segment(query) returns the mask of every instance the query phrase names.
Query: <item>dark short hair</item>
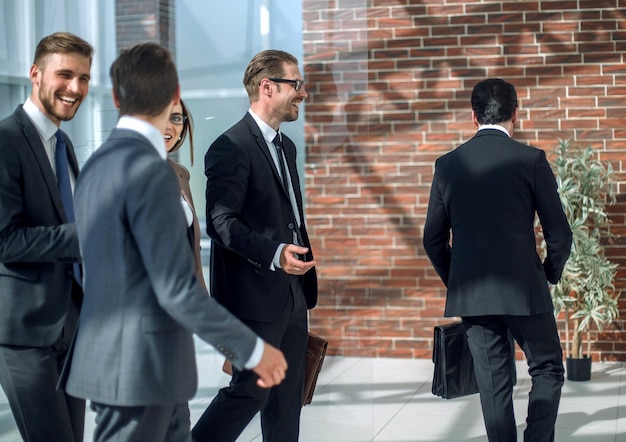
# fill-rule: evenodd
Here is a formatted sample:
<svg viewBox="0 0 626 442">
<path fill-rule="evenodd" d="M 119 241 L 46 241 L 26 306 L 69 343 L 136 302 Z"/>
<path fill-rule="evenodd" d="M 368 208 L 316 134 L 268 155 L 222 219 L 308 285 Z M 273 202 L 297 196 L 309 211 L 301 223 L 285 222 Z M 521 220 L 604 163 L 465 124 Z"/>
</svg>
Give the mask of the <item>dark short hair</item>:
<svg viewBox="0 0 626 442">
<path fill-rule="evenodd" d="M 57 32 L 47 36 L 40 40 L 36 47 L 33 62 L 40 70 L 45 70 L 46 58 L 49 55 L 59 53 L 63 54 L 74 53 L 80 54 L 88 58 L 91 65 L 95 50 L 93 46 L 83 39 L 71 33 L 65 32 Z"/>
<path fill-rule="evenodd" d="M 258 100 L 259 96 L 259 86 L 262 79 L 267 78 L 282 77 L 284 74 L 284 64 L 290 64 L 297 65 L 298 61 L 296 57 L 284 51 L 278 50 L 265 50 L 256 54 L 249 63 L 244 73 L 243 82 L 249 97 L 250 102 L 254 102 Z"/>
<path fill-rule="evenodd" d="M 471 97 L 471 105 L 477 120 L 481 124 L 496 124 L 510 120 L 518 106 L 517 95 L 513 85 L 501 79 L 495 78 L 491 78 L 480 82 L 474 86 Z"/>
<path fill-rule="evenodd" d="M 160 114 L 171 103 L 179 84 L 176 68 L 170 52 L 167 48 L 155 43 L 142 43 L 122 50 L 109 69 L 114 92 L 119 102 L 121 115 L 140 115 L 155 116 Z"/>
<path fill-rule="evenodd" d="M 193 129 L 194 125 L 193 120 L 191 113 L 186 105 L 182 99 L 180 99 L 180 104 L 182 109 L 182 113 L 186 118 L 183 123 L 183 128 L 180 137 L 169 152 L 170 153 L 174 152 L 180 148 L 184 142 L 188 134 L 189 135 L 190 153 L 191 163 L 193 166 L 194 156 L 193 133 Z"/>
</svg>

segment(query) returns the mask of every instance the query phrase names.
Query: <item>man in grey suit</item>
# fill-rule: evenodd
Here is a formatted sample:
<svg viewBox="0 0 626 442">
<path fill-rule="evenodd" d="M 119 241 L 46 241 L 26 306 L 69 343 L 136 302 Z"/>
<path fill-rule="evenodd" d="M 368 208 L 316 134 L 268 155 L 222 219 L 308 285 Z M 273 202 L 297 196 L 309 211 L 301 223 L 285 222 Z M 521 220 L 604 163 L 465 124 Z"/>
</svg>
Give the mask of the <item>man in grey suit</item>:
<svg viewBox="0 0 626 442">
<path fill-rule="evenodd" d="M 96 150 L 84 165 L 76 186 L 75 202 L 78 233 L 83 254 L 85 296 L 71 361 L 67 368 L 66 390 L 70 395 L 91 400 L 91 407 L 97 414 L 94 441 L 191 441 L 188 402 L 197 390 L 197 373 L 192 332 L 213 345 L 239 369 L 250 368 L 259 375 L 258 384 L 265 389 L 279 384 L 284 377 L 287 364 L 281 352 L 264 342 L 209 296 L 194 274 L 194 260 L 176 176 L 167 162 L 163 135 L 173 107 L 181 99 L 177 73 L 169 51 L 155 43 L 146 43 L 123 50 L 112 65 L 110 71 L 113 87 L 113 99 L 122 116 L 106 142 Z"/>
<path fill-rule="evenodd" d="M 85 402 L 63 394 L 55 388 L 74 331 L 82 297 L 78 264 L 81 259 L 71 203 L 71 188 L 78 173 L 78 166 L 72 144 L 67 136 L 59 130 L 60 122 L 71 120 L 88 92 L 93 47 L 81 38 L 69 33 L 55 33 L 43 38 L 38 44 L 30 71 L 32 90 L 30 97 L 12 115 L 0 122 L 0 381 L 23 440 L 47 442 L 52 440 L 64 442 L 83 441 Z M 66 191 L 62 192 L 58 185 L 67 183 Z"/>
<path fill-rule="evenodd" d="M 517 96 L 513 85 L 500 79 L 486 79 L 475 86 L 471 95 L 472 119 L 478 131 L 472 139 L 437 160 L 424 230 L 424 248 L 447 289 L 445 316 L 463 318 L 473 359 L 487 434 L 490 442 L 508 442 L 517 440 L 512 394 L 515 377 L 510 367 L 515 355 L 509 341 L 509 332 L 525 353 L 533 386 L 529 396 L 527 424 L 523 439 L 527 442 L 553 441 L 564 371 L 560 344 L 548 284 L 558 282 L 570 252 L 572 234 L 561 205 L 554 176 L 544 152 L 511 139 L 517 118 Z M 547 247 L 547 255 L 543 263 L 537 253 L 534 223 L 535 215 L 539 217 Z"/>
</svg>

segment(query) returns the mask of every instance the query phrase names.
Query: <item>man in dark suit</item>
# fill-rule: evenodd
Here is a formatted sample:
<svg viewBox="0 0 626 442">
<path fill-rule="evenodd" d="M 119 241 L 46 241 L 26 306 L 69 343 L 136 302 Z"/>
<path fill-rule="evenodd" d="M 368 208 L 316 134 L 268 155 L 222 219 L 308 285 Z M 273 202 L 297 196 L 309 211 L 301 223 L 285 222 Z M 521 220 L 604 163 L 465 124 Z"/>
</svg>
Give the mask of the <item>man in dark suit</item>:
<svg viewBox="0 0 626 442">
<path fill-rule="evenodd" d="M 67 378 L 61 384 L 70 395 L 90 400 L 96 415 L 95 441 L 190 441 L 190 416 L 187 402 L 197 391 L 197 373 L 192 332 L 231 359 L 237 369 L 251 368 L 250 375 L 261 389 L 280 384 L 287 367 L 283 356 L 277 349 L 265 343 L 211 297 L 195 276 L 193 252 L 188 241 L 187 223 L 181 203 L 177 178 L 167 162 L 163 135 L 173 107 L 180 99 L 177 72 L 169 51 L 161 45 L 146 43 L 123 50 L 110 68 L 114 101 L 122 116 L 106 142 L 95 151 L 85 164 L 77 181 L 75 202 L 78 234 L 83 252 L 85 297 L 70 363 L 66 367 Z"/>
<path fill-rule="evenodd" d="M 513 85 L 500 79 L 487 79 L 474 86 L 471 98 L 472 120 L 479 130 L 473 138 L 437 160 L 424 230 L 424 248 L 447 289 L 445 316 L 463 318 L 476 373 L 485 423 L 489 441 L 516 441 L 517 437 L 512 398 L 514 375 L 510 367 L 514 353 L 509 343 L 508 330 L 526 355 L 533 386 L 529 398 L 527 424 L 524 441 L 552 441 L 563 379 L 562 354 L 548 284 L 558 282 L 570 251 L 572 235 L 561 205 L 554 176 L 543 151 L 517 142 L 511 138 L 517 118 L 517 96 Z M 534 223 L 535 213 L 539 217 L 547 247 L 547 255 L 543 263 L 537 253 Z"/>
<path fill-rule="evenodd" d="M 82 296 L 79 274 L 74 276 L 73 263 L 78 267 L 80 255 L 72 208 L 68 206 L 59 187 L 64 171 L 68 190 L 65 194 L 71 202 L 71 188 L 78 173 L 78 166 L 71 141 L 59 128 L 61 122 L 71 120 L 88 92 L 93 47 L 81 38 L 68 33 L 55 33 L 44 38 L 38 43 L 30 73 L 32 88 L 31 96 L 12 115 L 0 122 L 0 380 L 23 441 L 79 441 L 83 439 L 85 406 L 83 401 L 65 395 L 55 388 L 75 327 Z"/>
<path fill-rule="evenodd" d="M 248 65 L 243 79 L 250 101 L 250 110 L 240 121 L 215 140 L 205 156 L 207 212 L 207 232 L 212 239 L 210 277 L 210 292 L 217 300 L 263 338 L 283 351 L 289 366 L 285 381 L 270 391 L 258 389 L 249 373 L 235 369 L 229 386 L 221 389 L 193 429 L 193 436 L 197 442 L 233 442 L 260 409 L 264 442 L 293 442 L 298 440 L 300 415 L 303 392 L 307 338 L 307 309 L 313 308 L 317 301 L 317 283 L 315 266 L 305 225 L 302 198 L 296 164 L 296 146 L 279 128 L 280 123 L 297 120 L 300 105 L 307 96 L 296 58 L 284 51 L 266 50 L 255 55 Z"/>
</svg>

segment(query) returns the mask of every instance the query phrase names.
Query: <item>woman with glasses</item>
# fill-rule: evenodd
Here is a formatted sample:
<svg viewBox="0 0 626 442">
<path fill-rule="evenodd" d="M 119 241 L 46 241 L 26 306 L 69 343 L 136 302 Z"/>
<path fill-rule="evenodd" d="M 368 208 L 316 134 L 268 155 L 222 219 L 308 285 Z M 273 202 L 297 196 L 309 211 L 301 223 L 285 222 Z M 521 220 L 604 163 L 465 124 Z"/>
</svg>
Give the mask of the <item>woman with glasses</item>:
<svg viewBox="0 0 626 442">
<path fill-rule="evenodd" d="M 178 178 L 179 186 L 181 190 L 181 200 L 189 228 L 189 237 L 194 250 L 196 275 L 202 285 L 206 286 L 203 276 L 200 251 L 200 242 L 201 234 L 198 219 L 196 215 L 189 182 L 190 178 L 190 174 L 187 168 L 181 164 L 171 159 L 170 155 L 168 162 L 174 170 Z M 180 148 L 188 135 L 190 148 L 191 162 L 193 166 L 193 119 L 182 98 L 179 103 L 174 106 L 167 126 L 165 132 L 164 137 L 168 154 L 175 152 Z"/>
</svg>

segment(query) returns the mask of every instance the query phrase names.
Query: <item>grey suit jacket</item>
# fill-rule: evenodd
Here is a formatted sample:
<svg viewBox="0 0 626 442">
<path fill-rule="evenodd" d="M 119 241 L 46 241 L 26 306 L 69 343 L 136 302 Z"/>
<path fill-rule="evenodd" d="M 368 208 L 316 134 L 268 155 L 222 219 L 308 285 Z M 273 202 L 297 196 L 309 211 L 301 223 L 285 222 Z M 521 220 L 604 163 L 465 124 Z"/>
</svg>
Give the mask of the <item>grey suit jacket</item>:
<svg viewBox="0 0 626 442">
<path fill-rule="evenodd" d="M 110 405 L 129 406 L 159 405 L 188 401 L 195 393 L 198 385 L 192 332 L 213 345 L 241 370 L 254 349 L 256 336 L 208 295 L 194 275 L 194 257 L 188 241 L 186 224 L 180 201 L 180 192 L 175 174 L 166 161 L 162 159 L 147 139 L 134 131 L 115 128 L 107 141 L 86 161 L 76 185 L 75 203 L 78 232 L 83 252 L 85 295 L 65 389 L 71 395 Z"/>
<path fill-rule="evenodd" d="M 472 139 L 437 160 L 424 230 L 424 247 L 436 270 L 447 287 L 445 316 L 511 315 L 530 315 L 552 312 L 553 308 L 547 282 L 557 283 L 570 252 L 572 234 L 561 205 L 554 176 L 543 151 L 518 142 L 496 129 L 479 130 Z M 535 214 L 539 216 L 547 246 L 547 256 L 543 263 L 537 253 L 534 220 Z"/>
<path fill-rule="evenodd" d="M 60 335 L 65 322 L 71 297 L 72 277 L 72 263 L 81 260 L 75 224 L 67 224 L 57 181 L 39 136 L 33 124 L 20 105 L 12 115 L 0 122 L 0 344 L 27 346 L 46 346 L 52 344 Z M 78 175 L 78 166 L 70 140 L 66 137 L 70 165 L 74 173 Z"/>
</svg>

